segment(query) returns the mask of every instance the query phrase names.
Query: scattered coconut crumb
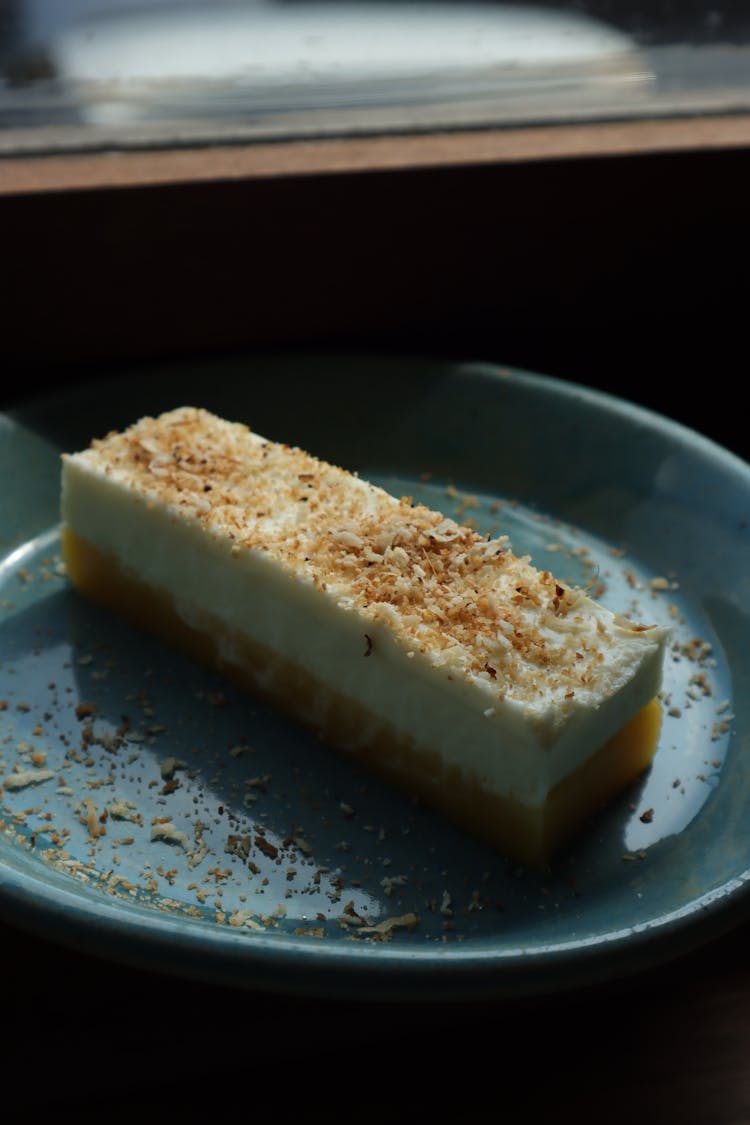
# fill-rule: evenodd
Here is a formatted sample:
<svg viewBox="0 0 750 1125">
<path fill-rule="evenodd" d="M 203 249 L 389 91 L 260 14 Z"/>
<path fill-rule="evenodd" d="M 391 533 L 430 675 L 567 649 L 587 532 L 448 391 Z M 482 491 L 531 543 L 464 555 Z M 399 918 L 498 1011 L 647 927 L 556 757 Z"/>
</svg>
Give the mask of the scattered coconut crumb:
<svg viewBox="0 0 750 1125">
<path fill-rule="evenodd" d="M 679 584 L 676 582 L 662 576 L 651 578 L 650 584 L 652 591 L 657 592 L 671 590 L 675 590 L 679 588 Z"/>
<path fill-rule="evenodd" d="M 254 747 L 244 744 L 238 744 L 230 748 L 228 752 L 231 758 L 238 758 L 241 754 L 254 752 Z"/>
<path fill-rule="evenodd" d="M 170 755 L 162 761 L 160 768 L 161 777 L 167 780 L 171 780 L 176 770 L 185 768 L 185 763 Z"/>
<path fill-rule="evenodd" d="M 237 909 L 228 917 L 228 924 L 233 927 L 246 927 L 261 932 L 264 928 L 262 924 L 258 922 L 252 912 L 247 909 Z"/>
<path fill-rule="evenodd" d="M 106 834 L 106 828 L 99 815 L 93 801 L 88 797 L 83 799 L 83 804 L 86 810 L 85 822 L 91 839 L 95 840 Z M 106 817 L 106 812 L 102 815 Z"/>
<path fill-rule="evenodd" d="M 413 913 L 408 913 L 400 916 L 387 918 L 376 924 L 371 926 L 365 926 L 360 929 L 359 933 L 365 935 L 370 935 L 388 940 L 397 930 L 405 929 L 411 931 L 418 925 L 419 919 L 417 915 Z"/>
<path fill-rule="evenodd" d="M 121 800 L 116 800 L 111 802 L 108 806 L 109 815 L 116 820 L 125 820 L 138 823 L 141 819 L 137 811 L 137 807 L 133 802 Z"/>
<path fill-rule="evenodd" d="M 407 877 L 402 874 L 391 877 L 385 877 L 382 879 L 380 884 L 386 895 L 390 897 L 393 893 L 394 888 L 401 887 L 407 884 Z"/>
<path fill-rule="evenodd" d="M 4 788 L 11 790 L 20 790 L 29 786 L 35 786 L 43 783 L 55 777 L 54 771 L 47 769 L 28 769 L 26 770 L 19 770 L 6 775 L 3 781 Z"/>
<path fill-rule="evenodd" d="M 308 856 L 312 855 L 312 848 L 308 841 L 300 834 L 295 834 L 291 837 L 291 841 L 304 855 Z"/>
<path fill-rule="evenodd" d="M 190 842 L 186 833 L 178 829 L 171 820 L 163 821 L 159 819 L 152 825 L 150 836 L 151 841 L 162 841 L 172 845 L 176 845 L 181 846 L 186 853 L 190 851 Z"/>
</svg>

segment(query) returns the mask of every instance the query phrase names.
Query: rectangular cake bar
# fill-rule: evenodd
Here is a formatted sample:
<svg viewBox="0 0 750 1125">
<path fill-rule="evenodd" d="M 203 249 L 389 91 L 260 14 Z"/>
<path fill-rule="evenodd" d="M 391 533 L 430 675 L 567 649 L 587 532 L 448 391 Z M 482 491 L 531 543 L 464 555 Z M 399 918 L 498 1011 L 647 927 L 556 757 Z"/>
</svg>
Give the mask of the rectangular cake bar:
<svg viewBox="0 0 750 1125">
<path fill-rule="evenodd" d="M 351 753 L 416 797 L 517 860 L 538 864 L 647 767 L 656 747 L 660 710 L 657 702 L 668 630 L 633 623 L 514 554 L 505 538 L 489 539 L 429 508 L 398 498 L 346 471 L 197 408 L 182 407 L 93 441 L 87 450 L 62 456 L 62 546 L 70 580 L 81 592 L 264 694 L 341 750 Z"/>
</svg>

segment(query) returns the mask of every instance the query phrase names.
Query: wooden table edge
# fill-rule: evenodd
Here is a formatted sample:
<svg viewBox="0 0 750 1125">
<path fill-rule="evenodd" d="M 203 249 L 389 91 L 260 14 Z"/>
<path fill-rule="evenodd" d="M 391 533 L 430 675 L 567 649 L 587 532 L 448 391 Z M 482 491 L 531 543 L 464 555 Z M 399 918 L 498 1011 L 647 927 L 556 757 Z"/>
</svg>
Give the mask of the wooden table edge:
<svg viewBox="0 0 750 1125">
<path fill-rule="evenodd" d="M 0 157 L 0 196 L 202 182 L 489 164 L 736 149 L 750 145 L 750 113 L 721 116 L 696 116 L 665 119 L 533 126 L 352 137 L 143 149 Z"/>
</svg>

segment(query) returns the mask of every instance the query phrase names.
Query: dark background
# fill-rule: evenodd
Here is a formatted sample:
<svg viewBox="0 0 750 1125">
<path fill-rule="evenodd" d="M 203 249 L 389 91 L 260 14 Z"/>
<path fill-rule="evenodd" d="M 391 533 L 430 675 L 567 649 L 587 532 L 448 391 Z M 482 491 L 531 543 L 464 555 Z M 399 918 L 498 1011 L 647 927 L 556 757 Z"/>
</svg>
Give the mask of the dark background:
<svg viewBox="0 0 750 1125">
<path fill-rule="evenodd" d="M 710 151 L 316 175 L 0 197 L 3 296 L 0 350 L 6 405 L 47 388 L 154 361 L 258 349 L 381 351 L 490 360 L 587 383 L 652 407 L 714 437 L 743 455 L 748 450 L 744 398 L 747 371 L 748 151 Z"/>
</svg>

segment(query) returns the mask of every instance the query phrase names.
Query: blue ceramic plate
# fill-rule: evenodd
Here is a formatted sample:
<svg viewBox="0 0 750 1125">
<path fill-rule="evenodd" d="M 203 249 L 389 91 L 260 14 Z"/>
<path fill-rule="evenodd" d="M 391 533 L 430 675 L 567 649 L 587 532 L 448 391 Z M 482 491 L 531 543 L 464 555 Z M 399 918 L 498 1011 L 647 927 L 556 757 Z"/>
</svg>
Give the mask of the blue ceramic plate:
<svg viewBox="0 0 750 1125">
<path fill-rule="evenodd" d="M 735 457 L 679 425 L 614 398 L 556 380 L 486 365 L 291 356 L 154 371 L 83 386 L 0 419 L 1 532 L 0 649 L 0 907 L 7 920 L 82 950 L 196 979 L 312 996 L 460 998 L 538 993 L 629 974 L 693 948 L 750 914 L 750 645 L 750 468 Z M 261 704 L 86 603 L 70 589 L 60 564 L 57 523 L 59 454 L 138 417 L 185 403 L 205 406 L 276 439 L 298 444 L 381 484 L 511 538 L 514 548 L 617 608 L 674 627 L 665 675 L 663 731 L 649 774 L 560 855 L 548 877 L 530 874 L 386 787 Z"/>
</svg>

